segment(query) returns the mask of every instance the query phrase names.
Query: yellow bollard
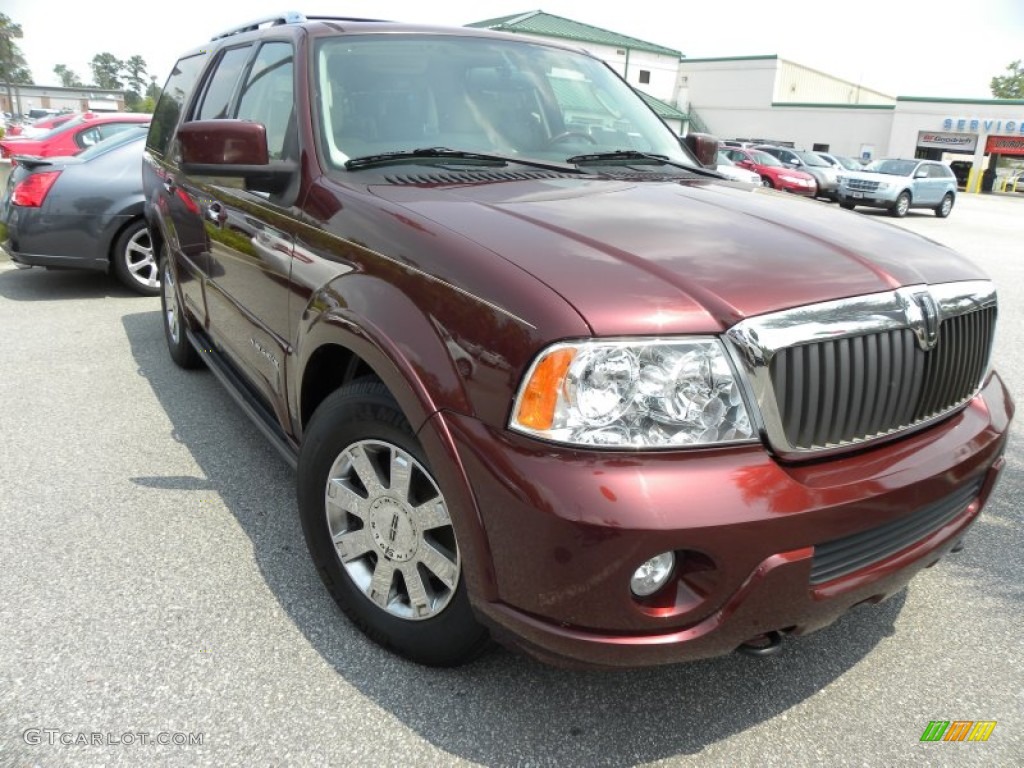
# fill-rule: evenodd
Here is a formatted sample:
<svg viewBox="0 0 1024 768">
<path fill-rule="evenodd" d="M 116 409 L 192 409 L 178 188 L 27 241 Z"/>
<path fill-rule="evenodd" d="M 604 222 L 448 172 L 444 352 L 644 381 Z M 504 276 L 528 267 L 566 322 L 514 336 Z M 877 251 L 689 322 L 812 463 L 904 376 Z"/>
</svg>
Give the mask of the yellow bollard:
<svg viewBox="0 0 1024 768">
<path fill-rule="evenodd" d="M 982 175 L 982 170 L 971 168 L 969 172 L 967 183 L 965 191 L 969 193 L 980 193 Z"/>
</svg>

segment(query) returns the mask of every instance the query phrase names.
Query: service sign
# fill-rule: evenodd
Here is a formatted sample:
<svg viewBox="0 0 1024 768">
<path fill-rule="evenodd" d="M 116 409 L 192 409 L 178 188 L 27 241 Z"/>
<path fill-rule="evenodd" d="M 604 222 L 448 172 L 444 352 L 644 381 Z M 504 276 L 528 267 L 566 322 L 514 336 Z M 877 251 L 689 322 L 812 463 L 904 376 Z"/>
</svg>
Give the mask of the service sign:
<svg viewBox="0 0 1024 768">
<path fill-rule="evenodd" d="M 977 134 L 952 133 L 929 131 L 919 131 L 917 145 L 921 147 L 937 147 L 951 150 L 966 151 L 974 151 L 977 144 Z"/>
</svg>

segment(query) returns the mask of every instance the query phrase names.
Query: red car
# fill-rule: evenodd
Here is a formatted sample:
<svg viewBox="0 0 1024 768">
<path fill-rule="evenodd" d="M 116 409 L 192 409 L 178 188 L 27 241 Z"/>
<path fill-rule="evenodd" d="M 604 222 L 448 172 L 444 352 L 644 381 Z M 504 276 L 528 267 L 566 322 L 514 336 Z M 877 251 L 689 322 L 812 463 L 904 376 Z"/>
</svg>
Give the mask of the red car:
<svg viewBox="0 0 1024 768">
<path fill-rule="evenodd" d="M 72 156 L 108 137 L 135 125 L 148 124 L 152 116 L 148 114 L 124 113 L 93 114 L 86 113 L 66 122 L 47 133 L 31 139 L 16 138 L 0 140 L 0 157 L 10 157 L 14 155 L 27 155 L 41 157 L 64 156 Z"/>
<path fill-rule="evenodd" d="M 810 174 L 784 166 L 778 159 L 764 151 L 746 148 L 724 147 L 723 151 L 738 166 L 760 174 L 763 186 L 774 188 L 814 198 L 817 191 L 817 183 Z"/>
<path fill-rule="evenodd" d="M 19 139 L 32 138 L 36 138 L 42 134 L 47 133 L 77 117 L 77 113 L 65 113 L 38 120 L 28 124 L 17 123 L 10 126 L 6 133 L 6 138 L 13 138 L 18 137 Z"/>
</svg>

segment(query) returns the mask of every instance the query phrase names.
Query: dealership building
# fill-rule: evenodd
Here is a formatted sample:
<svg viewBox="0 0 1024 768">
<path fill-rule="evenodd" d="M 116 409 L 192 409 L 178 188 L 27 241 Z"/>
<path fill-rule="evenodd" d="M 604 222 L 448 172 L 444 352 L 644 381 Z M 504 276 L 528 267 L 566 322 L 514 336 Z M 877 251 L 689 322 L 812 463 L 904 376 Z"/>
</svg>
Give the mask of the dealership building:
<svg viewBox="0 0 1024 768">
<path fill-rule="evenodd" d="M 947 99 L 892 96 L 773 55 L 690 59 L 680 51 L 544 12 L 532 11 L 474 23 L 470 26 L 500 30 L 582 47 L 612 66 L 677 132 L 706 131 L 723 138 L 754 139 L 865 159 L 896 156 L 935 159 L 964 166 L 968 191 L 996 189 L 1012 168 L 1024 168 L 1024 100 Z"/>
</svg>

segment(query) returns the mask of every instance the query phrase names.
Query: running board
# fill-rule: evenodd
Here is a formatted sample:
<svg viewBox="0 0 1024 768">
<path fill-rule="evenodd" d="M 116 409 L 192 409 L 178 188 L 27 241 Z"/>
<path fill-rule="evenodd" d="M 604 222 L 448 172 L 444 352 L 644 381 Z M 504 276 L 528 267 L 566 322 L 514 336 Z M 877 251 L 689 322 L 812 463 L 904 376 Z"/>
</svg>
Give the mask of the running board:
<svg viewBox="0 0 1024 768">
<path fill-rule="evenodd" d="M 247 385 L 204 334 L 188 329 L 186 331 L 188 340 L 206 362 L 209 368 L 243 411 L 255 424 L 293 469 L 297 469 L 298 454 L 267 408 L 249 390 Z"/>
</svg>

